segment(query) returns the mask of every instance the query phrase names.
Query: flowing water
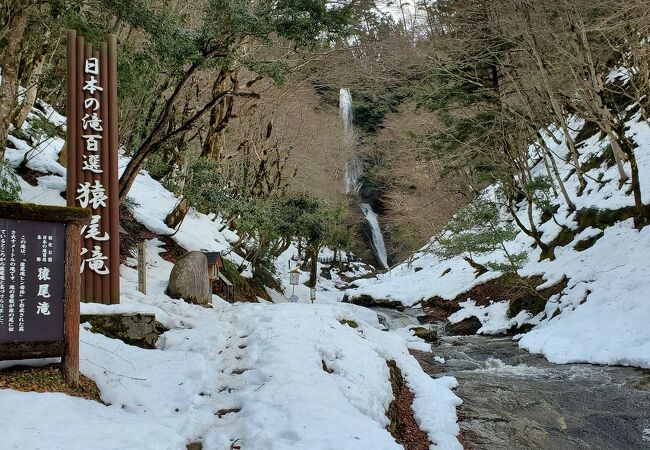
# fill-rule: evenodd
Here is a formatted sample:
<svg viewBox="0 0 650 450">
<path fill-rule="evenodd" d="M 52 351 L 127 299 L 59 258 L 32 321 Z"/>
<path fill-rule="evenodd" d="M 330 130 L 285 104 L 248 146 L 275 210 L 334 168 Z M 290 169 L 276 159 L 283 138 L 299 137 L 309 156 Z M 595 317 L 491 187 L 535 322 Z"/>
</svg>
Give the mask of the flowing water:
<svg viewBox="0 0 650 450">
<path fill-rule="evenodd" d="M 339 110 L 343 126 L 344 141 L 346 145 L 354 148 L 356 145 L 353 128 L 353 107 L 351 95 L 349 89 L 340 89 L 339 106 Z M 362 173 L 362 163 L 357 152 L 354 151 L 352 156 L 346 164 L 344 183 L 344 193 L 358 195 L 361 185 L 359 180 Z"/>
<path fill-rule="evenodd" d="M 389 268 L 388 264 L 387 253 L 382 233 L 379 224 L 377 215 L 369 204 L 365 203 L 361 203 L 360 206 L 363 213 L 371 229 L 373 250 L 377 259 L 384 268 Z"/>
<path fill-rule="evenodd" d="M 463 336 L 448 336 L 440 329 L 439 340 L 432 353 L 413 352 L 427 373 L 433 377 L 445 375 L 455 376 L 459 383 L 456 393 L 464 402 L 458 409 L 460 425 L 467 448 L 504 450 L 511 449 L 613 449 L 650 449 L 650 371 L 632 368 L 578 364 L 557 365 L 549 362 L 539 355 L 530 354 L 518 347 L 516 342 L 507 337 Z M 385 309 L 376 309 L 389 328 L 397 328 L 417 323 L 412 311 L 399 312 Z M 444 357 L 445 363 L 435 361 L 434 356 Z"/>
<path fill-rule="evenodd" d="M 377 260 L 381 264 L 383 268 L 389 269 L 387 253 L 383 236 L 379 223 L 377 215 L 369 203 L 361 203 L 360 207 L 370 227 L 372 247 Z M 343 126 L 346 144 L 355 147 L 355 141 L 353 129 L 353 107 L 351 95 L 349 89 L 340 89 L 339 108 Z M 359 195 L 362 186 L 360 179 L 362 174 L 363 166 L 360 155 L 354 150 L 353 155 L 346 165 L 346 170 L 344 182 L 344 192 L 347 194 Z"/>
</svg>

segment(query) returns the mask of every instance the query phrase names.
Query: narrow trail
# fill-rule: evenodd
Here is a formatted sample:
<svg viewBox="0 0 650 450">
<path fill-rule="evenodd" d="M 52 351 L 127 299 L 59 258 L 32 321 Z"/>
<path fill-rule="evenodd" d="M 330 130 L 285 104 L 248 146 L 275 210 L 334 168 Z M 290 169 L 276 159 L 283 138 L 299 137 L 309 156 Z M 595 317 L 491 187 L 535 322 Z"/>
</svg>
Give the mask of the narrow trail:
<svg viewBox="0 0 650 450">
<path fill-rule="evenodd" d="M 425 371 L 433 377 L 448 375 L 455 376 L 460 384 L 455 393 L 464 401 L 458 411 L 461 429 L 468 447 L 472 449 L 502 450 L 513 449 L 650 449 L 650 371 L 641 369 L 583 364 L 558 365 L 549 362 L 541 356 L 528 353 L 518 347 L 516 342 L 507 337 L 463 336 L 449 336 L 441 333 L 432 353 L 413 352 Z M 381 309 L 377 311 L 384 319 L 389 328 L 398 328 L 414 322 L 413 313 Z M 445 363 L 435 361 L 434 356 L 444 357 Z"/>
</svg>

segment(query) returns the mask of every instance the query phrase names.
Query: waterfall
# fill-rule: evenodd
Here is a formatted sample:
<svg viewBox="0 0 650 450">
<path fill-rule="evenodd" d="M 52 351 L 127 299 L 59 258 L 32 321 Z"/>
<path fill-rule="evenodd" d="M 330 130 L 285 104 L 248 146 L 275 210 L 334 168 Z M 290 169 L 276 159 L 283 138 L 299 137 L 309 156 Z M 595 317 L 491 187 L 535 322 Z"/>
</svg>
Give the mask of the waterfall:
<svg viewBox="0 0 650 450">
<path fill-rule="evenodd" d="M 343 124 L 345 137 L 349 136 L 353 128 L 353 113 L 352 98 L 349 89 L 340 89 L 339 106 L 340 114 Z"/>
<path fill-rule="evenodd" d="M 365 216 L 365 217 L 371 228 L 373 249 L 377 259 L 381 263 L 384 268 L 389 268 L 387 257 L 387 253 L 382 233 L 379 224 L 377 215 L 369 204 L 365 203 L 361 203 L 360 206 Z"/>
<path fill-rule="evenodd" d="M 370 226 L 373 251 L 378 262 L 385 268 L 389 268 L 386 248 L 377 215 L 373 210 L 370 204 L 361 202 L 360 207 L 367 221 Z M 345 140 L 346 145 L 356 148 L 353 126 L 353 113 L 352 98 L 349 89 L 340 89 L 339 105 L 340 115 L 342 120 Z M 344 192 L 347 194 L 359 195 L 361 187 L 360 177 L 362 172 L 362 164 L 361 157 L 355 150 L 351 159 L 347 162 L 346 167 L 344 183 Z"/>
<path fill-rule="evenodd" d="M 347 147 L 355 148 L 355 142 L 353 126 L 353 111 L 351 94 L 348 89 L 340 89 L 339 106 L 340 115 L 342 120 L 344 132 L 344 142 Z M 344 194 L 358 194 L 361 187 L 359 180 L 361 173 L 361 162 L 359 157 L 355 151 L 352 157 L 346 164 L 344 182 Z"/>
</svg>

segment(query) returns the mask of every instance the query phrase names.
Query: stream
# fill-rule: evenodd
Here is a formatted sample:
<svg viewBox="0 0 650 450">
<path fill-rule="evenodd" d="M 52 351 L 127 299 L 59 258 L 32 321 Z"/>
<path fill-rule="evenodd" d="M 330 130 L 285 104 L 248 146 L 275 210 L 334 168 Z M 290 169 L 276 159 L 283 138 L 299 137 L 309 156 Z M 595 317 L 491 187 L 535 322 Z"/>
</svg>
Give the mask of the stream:
<svg viewBox="0 0 650 450">
<path fill-rule="evenodd" d="M 510 337 L 462 336 L 445 335 L 441 325 L 436 326 L 440 338 L 433 348 L 433 353 L 412 352 L 425 371 L 432 377 L 447 375 L 454 376 L 459 383 L 456 393 L 464 402 L 458 409 L 459 423 L 466 448 L 481 449 L 650 449 L 650 371 L 636 368 L 582 364 L 557 365 L 549 362 L 541 356 L 523 351 Z M 399 311 L 383 308 L 374 308 L 389 329 L 419 324 L 416 318 L 418 310 Z M 435 361 L 434 356 L 444 357 L 445 363 Z"/>
</svg>

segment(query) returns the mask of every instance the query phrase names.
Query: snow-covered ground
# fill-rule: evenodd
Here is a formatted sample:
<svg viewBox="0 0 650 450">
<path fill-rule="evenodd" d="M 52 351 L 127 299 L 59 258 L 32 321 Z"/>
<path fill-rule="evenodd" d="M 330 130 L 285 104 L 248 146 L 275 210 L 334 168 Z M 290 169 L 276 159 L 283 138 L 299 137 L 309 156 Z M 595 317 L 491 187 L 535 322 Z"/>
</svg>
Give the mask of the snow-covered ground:
<svg viewBox="0 0 650 450">
<path fill-rule="evenodd" d="M 519 272 L 521 276 L 542 275 L 546 281 L 540 288 L 551 286 L 566 276 L 568 284 L 562 293 L 551 298 L 543 312 L 534 317 L 524 312 L 513 319 L 506 316 L 508 302 L 499 298 L 490 306 L 477 306 L 471 298 L 461 304 L 462 309 L 449 318 L 453 323 L 475 315 L 482 323 L 481 333 L 501 333 L 516 324 L 529 323 L 537 326 L 531 331 L 518 337 L 520 346 L 532 352 L 541 353 L 551 361 L 559 363 L 586 362 L 650 367 L 650 236 L 650 226 L 636 231 L 630 218 L 601 230 L 590 227 L 579 232 L 570 244 L 555 249 L 556 260 L 539 262 L 540 250 L 532 249 L 533 239 L 521 233 L 506 246 L 511 253 L 528 252 L 528 260 Z M 490 271 L 476 278 L 473 269 L 461 258 L 442 260 L 428 251 L 437 244 L 433 240 L 430 245 L 377 279 L 357 280 L 356 287 L 345 292 L 350 297 L 365 295 L 412 305 L 435 296 L 452 299 L 481 283 L 499 277 L 500 273 Z M 619 190 L 617 169 L 604 164 L 586 172 L 587 188 L 578 196 L 578 183 L 571 166 L 556 158 L 568 191 L 578 210 L 588 208 L 615 210 L 635 204 L 629 192 L 629 181 Z M 650 200 L 650 125 L 635 115 L 626 124 L 629 134 L 639 147 L 635 150 L 639 171 L 643 198 L 647 204 Z M 535 211 L 536 221 L 546 243 L 552 241 L 561 230 L 560 224 L 572 230 L 578 229 L 575 212 L 570 212 L 561 196 L 554 200 L 559 207 L 556 218 L 560 225 L 551 220 L 541 224 L 540 211 Z M 583 163 L 605 151 L 609 143 L 597 134 L 579 144 L 580 159 Z M 545 143 L 561 158 L 567 159 L 568 150 L 562 132 L 554 131 L 560 145 L 548 136 Z M 578 252 L 574 247 L 578 242 L 602 234 L 590 248 Z M 502 260 L 501 252 L 475 258 L 479 263 L 491 260 Z M 546 176 L 544 164 L 539 162 L 532 171 L 536 175 Z M 573 119 L 570 124 L 576 136 L 583 123 Z M 521 222 L 528 223 L 523 202 L 519 207 Z M 625 165 L 629 176 L 629 164 Z"/>
<path fill-rule="evenodd" d="M 234 449 L 401 449 L 387 430 L 386 411 L 393 397 L 386 361 L 394 360 L 415 396 L 412 409 L 422 430 L 428 433 L 434 449 L 459 449 L 456 409 L 461 401 L 451 392 L 457 382 L 451 377 L 429 378 L 408 351 L 408 347 L 426 348 L 425 344 L 416 338 L 384 331 L 373 311 L 340 302 L 343 293 L 336 288 L 341 282 L 336 274 L 330 281 L 320 278 L 316 304 L 309 303 L 309 290 L 302 285 L 297 286 L 298 302 L 287 302 L 292 290 L 271 293 L 274 303 L 229 304 L 215 295 L 209 308 L 166 297 L 165 292 L 172 264 L 161 258 L 162 243 L 156 239 L 147 241 L 148 295 L 137 292 L 137 274 L 132 260 L 121 267 L 122 296 L 120 305 L 82 304 L 82 313 L 150 312 L 169 330 L 162 335 L 155 350 L 140 349 L 92 332 L 89 324 L 82 325 L 80 344 L 81 372 L 96 382 L 105 405 L 56 393 L 42 394 L 0 390 L 0 449 L 184 449 L 187 443 L 199 441 L 209 450 Z M 57 138 L 45 139 L 34 151 L 28 143 L 12 137 L 14 148 L 7 151 L 7 159 L 16 165 L 31 151 L 28 167 L 46 173 L 34 187 L 20 179 L 24 201 L 61 205 L 65 204 L 60 194 L 65 188 L 65 169 L 56 161 L 64 142 Z M 186 249 L 219 251 L 238 264 L 242 259 L 228 249 L 238 237 L 232 231 L 220 231 L 220 221 L 192 210 L 173 239 Z M 129 195 L 135 200 L 134 217 L 153 232 L 168 234 L 172 232 L 162 221 L 179 200 L 144 172 L 139 175 Z M 286 273 L 294 248 L 277 259 L 278 275 L 288 289 Z M 62 123 L 62 117 L 50 110 L 54 122 Z"/>
</svg>

